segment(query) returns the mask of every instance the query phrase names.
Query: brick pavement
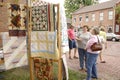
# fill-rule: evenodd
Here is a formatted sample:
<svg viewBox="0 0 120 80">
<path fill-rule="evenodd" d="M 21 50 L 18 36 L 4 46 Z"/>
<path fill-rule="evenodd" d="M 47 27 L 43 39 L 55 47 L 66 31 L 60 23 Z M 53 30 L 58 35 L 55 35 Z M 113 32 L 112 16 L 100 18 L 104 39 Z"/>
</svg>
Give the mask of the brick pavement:
<svg viewBox="0 0 120 80">
<path fill-rule="evenodd" d="M 102 77 L 102 80 L 120 80 L 120 42 L 110 42 L 109 40 L 108 44 L 108 48 L 104 51 L 103 56 L 103 57 L 106 62 L 107 63 L 100 63 L 99 58 L 98 56 L 98 62 L 97 60 L 98 65 L 97 63 L 98 70 L 98 74 L 101 79 Z M 69 60 L 67 57 L 68 66 L 70 69 L 74 69 L 72 70 L 78 71 L 80 67 L 79 66 L 79 60 L 77 59 Z M 68 58 L 68 55 L 67 56 Z"/>
</svg>

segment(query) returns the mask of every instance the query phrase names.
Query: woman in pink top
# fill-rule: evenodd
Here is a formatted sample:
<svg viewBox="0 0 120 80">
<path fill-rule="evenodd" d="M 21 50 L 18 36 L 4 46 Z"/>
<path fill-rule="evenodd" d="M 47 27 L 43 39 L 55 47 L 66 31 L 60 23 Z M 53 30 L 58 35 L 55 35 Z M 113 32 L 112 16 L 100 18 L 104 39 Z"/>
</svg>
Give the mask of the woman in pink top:
<svg viewBox="0 0 120 80">
<path fill-rule="evenodd" d="M 93 51 L 92 52 L 91 47 L 93 44 L 94 43 L 98 42 L 98 38 L 100 42 L 99 35 L 98 37 L 99 33 L 99 28 L 97 27 L 95 27 L 91 30 L 92 36 L 89 41 L 88 41 L 86 45 L 87 55 L 87 59 L 86 63 L 87 69 L 87 76 L 86 80 L 91 80 L 91 78 L 96 78 L 97 79 L 98 78 L 97 73 L 96 63 L 98 55 L 100 51 Z"/>
<path fill-rule="evenodd" d="M 78 59 L 77 58 L 79 57 L 76 57 L 76 47 L 77 49 L 76 45 L 75 36 L 74 28 L 71 24 L 70 29 L 68 29 L 68 33 L 69 45 L 69 59 L 72 59 L 71 54 L 72 49 L 74 48 L 74 58 Z"/>
</svg>

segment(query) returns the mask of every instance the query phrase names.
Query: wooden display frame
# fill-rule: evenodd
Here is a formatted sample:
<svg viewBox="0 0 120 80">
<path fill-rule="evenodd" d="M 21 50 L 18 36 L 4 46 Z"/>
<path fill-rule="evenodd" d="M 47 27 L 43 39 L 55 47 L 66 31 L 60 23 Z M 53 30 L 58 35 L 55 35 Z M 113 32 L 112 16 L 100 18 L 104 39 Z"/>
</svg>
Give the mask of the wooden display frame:
<svg viewBox="0 0 120 80">
<path fill-rule="evenodd" d="M 58 63 L 58 80 L 62 80 L 62 62 L 61 55 L 62 57 L 61 52 L 61 36 L 60 32 L 61 34 L 60 20 L 60 9 L 59 4 L 55 4 L 55 5 L 57 8 L 57 24 L 58 28 L 57 26 L 58 30 L 57 34 L 58 38 L 57 41 L 59 53 L 59 55 L 58 59 L 53 59 L 53 61 Z M 31 57 L 31 34 L 32 28 L 32 24 L 31 17 L 32 19 L 31 12 L 31 5 L 28 12 L 30 13 L 28 20 L 30 21 L 28 27 L 27 31 L 28 35 L 28 49 L 27 47 L 28 53 L 29 62 L 30 72 L 30 80 L 34 80 L 34 75 L 33 72 L 34 74 L 33 65 L 33 60 L 34 58 L 38 58 L 41 56 L 35 57 Z"/>
<path fill-rule="evenodd" d="M 31 34 L 32 28 L 31 13 L 31 7 L 27 2 L 26 8 L 27 6 L 27 15 L 28 13 L 27 18 L 28 22 L 27 23 L 27 51 L 28 59 L 30 70 L 30 80 L 34 80 L 34 71 L 33 68 L 34 70 L 33 65 L 33 59 L 38 57 L 31 57 Z M 56 19 L 57 23 L 56 25 L 59 26 L 57 28 L 58 32 L 57 30 L 57 37 L 58 35 L 57 40 L 58 48 L 59 52 L 59 56 L 58 59 L 53 59 L 53 61 L 58 63 L 58 80 L 62 80 L 62 60 L 61 55 L 62 57 L 61 50 L 61 32 L 60 17 L 60 5 L 59 4 L 55 4 L 55 5 L 57 8 L 57 21 Z M 3 5 L 1 6 L 5 5 L 5 7 L 7 3 L 1 3 L 0 1 L 0 5 Z M 30 4 L 31 2 L 31 0 L 30 0 Z M 17 2 L 16 4 L 18 4 Z"/>
</svg>

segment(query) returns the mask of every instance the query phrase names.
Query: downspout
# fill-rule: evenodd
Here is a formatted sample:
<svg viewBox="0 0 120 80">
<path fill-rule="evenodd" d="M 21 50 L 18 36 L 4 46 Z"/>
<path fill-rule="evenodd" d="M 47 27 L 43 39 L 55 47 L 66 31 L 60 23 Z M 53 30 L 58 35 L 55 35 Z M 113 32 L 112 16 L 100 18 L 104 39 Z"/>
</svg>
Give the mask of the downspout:
<svg viewBox="0 0 120 80">
<path fill-rule="evenodd" d="M 116 3 L 114 7 L 113 5 L 113 33 L 115 33 L 115 27 L 116 29 L 115 25 L 116 27 L 115 23 L 115 19 L 116 18 L 115 15 L 116 17 L 115 12 Z"/>
</svg>

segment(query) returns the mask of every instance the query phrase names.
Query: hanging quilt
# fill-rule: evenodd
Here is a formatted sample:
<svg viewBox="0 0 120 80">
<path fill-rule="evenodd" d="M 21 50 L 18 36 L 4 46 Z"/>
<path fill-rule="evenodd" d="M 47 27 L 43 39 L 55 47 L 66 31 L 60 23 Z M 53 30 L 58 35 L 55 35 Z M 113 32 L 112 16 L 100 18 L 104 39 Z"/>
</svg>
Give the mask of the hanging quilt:
<svg viewBox="0 0 120 80">
<path fill-rule="evenodd" d="M 38 58 L 36 59 L 34 59 L 34 68 L 35 74 L 38 80 L 53 80 L 53 61 L 48 59 Z"/>
<path fill-rule="evenodd" d="M 2 37 L 2 43 L 3 47 L 4 59 L 4 65 L 6 70 L 14 68 L 28 65 L 27 56 L 27 49 L 26 44 L 27 46 L 26 41 L 26 37 L 10 37 L 8 32 L 3 32 L 1 33 Z"/>
<path fill-rule="evenodd" d="M 26 9 L 25 5 L 19 4 L 21 5 L 15 4 L 8 4 L 8 11 L 9 15 L 8 18 L 9 16 L 8 21 L 9 35 L 10 36 L 25 36 L 26 34 Z"/>
<path fill-rule="evenodd" d="M 57 41 L 56 43 L 57 37 L 56 32 L 41 31 L 37 32 L 32 32 L 31 35 L 31 56 L 34 57 L 38 57 L 39 56 L 40 57 L 52 59 L 57 59 L 59 55 L 58 56 L 57 47 Z"/>
<path fill-rule="evenodd" d="M 55 31 L 55 14 L 54 5 L 41 0 L 37 1 L 37 0 L 33 2 L 32 5 L 32 30 L 35 31 Z"/>
<path fill-rule="evenodd" d="M 32 27 L 33 25 L 32 30 L 39 30 L 43 31 L 41 30 L 46 31 L 48 30 L 48 22 L 47 9 L 47 5 L 44 5 L 40 6 L 32 7 L 32 20 L 33 24 Z"/>
</svg>

